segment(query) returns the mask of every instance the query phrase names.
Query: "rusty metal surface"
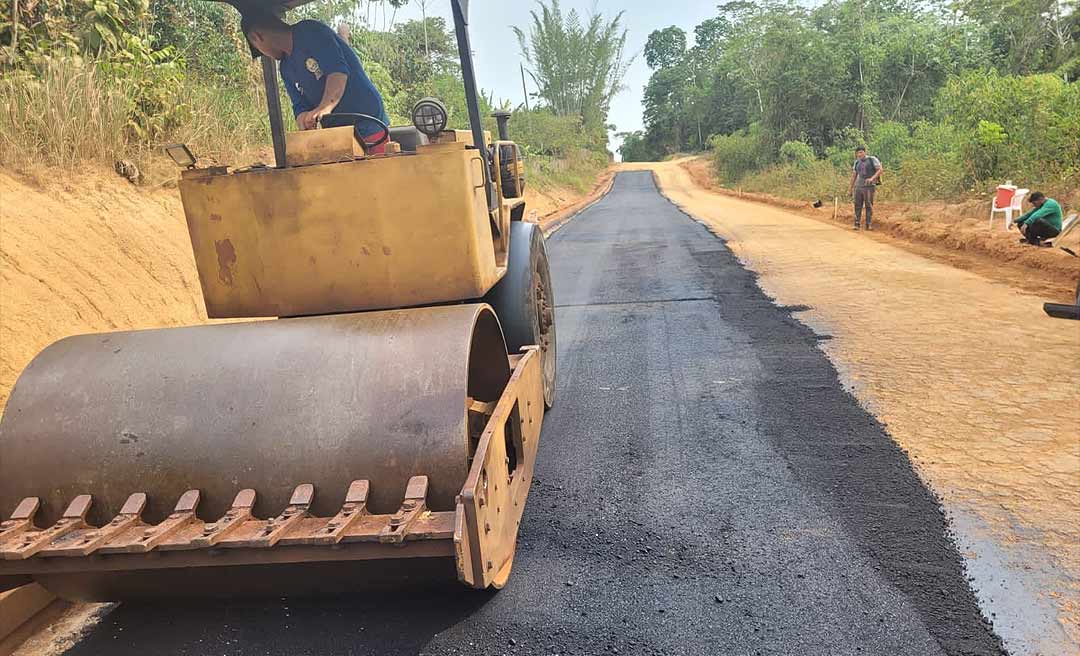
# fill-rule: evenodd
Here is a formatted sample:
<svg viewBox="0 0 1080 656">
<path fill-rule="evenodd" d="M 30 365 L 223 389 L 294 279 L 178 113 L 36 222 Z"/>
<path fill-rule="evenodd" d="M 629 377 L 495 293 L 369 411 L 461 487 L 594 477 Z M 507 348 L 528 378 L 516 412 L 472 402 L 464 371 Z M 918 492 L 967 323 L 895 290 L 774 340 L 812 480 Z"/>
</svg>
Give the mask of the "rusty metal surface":
<svg viewBox="0 0 1080 656">
<path fill-rule="evenodd" d="M 480 298 L 506 273 L 499 260 L 506 244 L 495 238 L 485 196 L 482 155 L 458 142 L 440 146 L 421 146 L 415 154 L 288 168 L 241 171 L 223 175 L 183 175 L 179 184 L 195 259 L 208 315 L 213 318 L 294 316 L 407 307 Z"/>
<path fill-rule="evenodd" d="M 459 579 L 475 588 L 502 587 L 508 580 L 516 548 L 517 534 L 531 485 L 545 407 L 542 364 L 538 347 L 529 347 L 522 356 L 513 356 L 514 370 L 506 391 L 498 402 L 486 424 L 478 445 L 474 462 L 462 489 L 458 505 L 463 516 L 455 536 Z"/>
<path fill-rule="evenodd" d="M 365 155 L 363 148 L 357 141 L 354 127 L 349 125 L 339 127 L 289 132 L 285 134 L 286 152 L 286 166 L 304 166 L 351 161 Z"/>
<path fill-rule="evenodd" d="M 334 517 L 315 517 L 291 504 L 283 514 L 296 521 L 283 522 L 280 516 L 267 520 L 256 519 L 249 514 L 244 492 L 238 495 L 237 503 L 223 518 L 207 523 L 193 517 L 164 541 L 149 547 L 144 544 L 144 537 L 155 534 L 155 526 L 142 522 L 140 517 L 125 529 L 102 537 L 99 529 L 85 525 L 40 544 L 30 552 L 22 547 L 24 537 L 33 540 L 50 529 L 29 530 L 0 542 L 0 573 L 5 575 L 30 574 L 35 576 L 93 571 L 99 572 L 172 569 L 375 559 L 451 556 L 456 511 L 432 512 L 426 508 L 426 477 L 414 477 L 410 490 L 396 513 L 380 515 L 359 511 L 359 518 L 343 531 L 335 532 Z M 71 548 L 94 540 L 97 545 L 84 551 Z M 239 516 L 232 514 L 239 506 L 245 510 Z M 386 546 L 407 544 L 408 548 Z"/>
<path fill-rule="evenodd" d="M 498 322 L 486 305 L 462 306 L 83 336 L 64 339 L 41 352 L 17 381 L 0 424 L 0 515 L 6 518 L 25 497 L 39 497 L 38 526 L 54 526 L 75 497 L 90 494 L 89 522 L 99 527 L 113 520 L 134 492 L 147 494 L 142 517 L 153 524 L 163 520 L 186 491 L 199 490 L 198 514 L 203 520 L 224 516 L 238 491 L 247 488 L 259 491 L 252 510 L 256 517 L 274 517 L 285 509 L 297 484 L 310 481 L 318 491 L 309 510 L 320 517 L 337 514 L 353 480 L 370 480 L 367 508 L 374 513 L 395 513 L 411 476 L 429 476 L 428 505 L 435 511 L 452 511 L 469 465 L 465 399 L 497 401 L 510 372 Z M 63 519 L 63 531 L 81 520 Z"/>
<path fill-rule="evenodd" d="M 355 585 L 369 584 L 383 575 L 355 565 L 363 561 L 455 560 L 455 568 L 432 565 L 475 588 L 501 587 L 509 577 L 518 528 L 530 486 L 544 408 L 539 351 L 533 346 L 520 355 L 500 357 L 513 371 L 496 400 L 488 401 L 479 385 L 470 385 L 470 397 L 459 399 L 460 409 L 483 420 L 483 427 L 452 510 L 432 511 L 430 475 L 412 475 L 397 493 L 396 511 L 384 514 L 369 512 L 373 489 L 371 480 L 352 480 L 339 507 L 333 514 L 317 515 L 312 512 L 321 493 L 336 498 L 334 488 L 306 483 L 297 484 L 279 513 L 264 520 L 252 515 L 260 493 L 251 488 L 240 489 L 224 512 L 205 521 L 198 517 L 202 495 L 197 489 L 181 493 L 168 516 L 150 523 L 143 518 L 151 496 L 142 491 L 129 494 L 116 515 L 99 526 L 86 521 L 94 503 L 91 494 L 76 495 L 53 524 L 37 521 L 45 505 L 36 496 L 21 500 L 0 528 L 0 585 L 29 577 L 67 598 L 94 600 L 128 599 L 143 596 L 172 596 L 177 582 L 191 595 L 207 595 L 205 570 L 213 570 L 229 582 L 225 589 L 240 595 L 267 591 L 267 572 L 278 582 L 273 592 L 289 595 L 305 588 L 305 567 L 339 565 L 339 572 L 353 572 Z M 482 324 L 491 311 L 483 307 L 476 316 Z M 298 576 L 280 579 L 281 566 Z M 193 577 L 177 581 L 178 571 Z"/>
</svg>

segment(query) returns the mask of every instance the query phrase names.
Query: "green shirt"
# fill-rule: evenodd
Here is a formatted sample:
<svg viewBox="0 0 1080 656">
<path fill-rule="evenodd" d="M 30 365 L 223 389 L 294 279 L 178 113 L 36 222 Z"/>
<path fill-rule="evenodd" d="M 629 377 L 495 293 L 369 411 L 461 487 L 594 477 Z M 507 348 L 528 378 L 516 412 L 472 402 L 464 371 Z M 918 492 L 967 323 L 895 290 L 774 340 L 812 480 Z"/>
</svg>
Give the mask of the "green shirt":
<svg viewBox="0 0 1080 656">
<path fill-rule="evenodd" d="M 1062 227 L 1062 209 L 1058 202 L 1052 199 L 1047 198 L 1041 207 L 1033 209 L 1016 219 L 1017 224 L 1023 223 L 1029 225 L 1040 219 L 1059 230 L 1060 231 Z"/>
</svg>

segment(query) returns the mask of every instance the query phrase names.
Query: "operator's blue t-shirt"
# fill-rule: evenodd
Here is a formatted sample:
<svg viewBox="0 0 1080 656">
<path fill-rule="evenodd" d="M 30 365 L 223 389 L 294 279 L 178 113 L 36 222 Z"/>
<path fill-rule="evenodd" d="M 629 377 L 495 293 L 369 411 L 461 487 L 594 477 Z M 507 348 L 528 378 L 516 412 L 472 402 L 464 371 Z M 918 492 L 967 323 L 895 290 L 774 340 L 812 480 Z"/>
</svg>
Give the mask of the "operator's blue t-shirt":
<svg viewBox="0 0 1080 656">
<path fill-rule="evenodd" d="M 292 103 L 294 115 L 315 109 L 321 101 L 324 93 L 326 76 L 332 73 L 343 73 L 349 75 L 343 96 L 333 113 L 363 113 L 389 122 L 382 99 L 364 70 L 359 59 L 351 47 L 338 34 L 325 24 L 311 19 L 297 22 L 292 28 L 293 42 L 293 52 L 280 60 L 279 69 Z M 367 136 L 379 132 L 382 128 L 373 122 L 369 125 L 361 124 L 361 132 Z"/>
</svg>

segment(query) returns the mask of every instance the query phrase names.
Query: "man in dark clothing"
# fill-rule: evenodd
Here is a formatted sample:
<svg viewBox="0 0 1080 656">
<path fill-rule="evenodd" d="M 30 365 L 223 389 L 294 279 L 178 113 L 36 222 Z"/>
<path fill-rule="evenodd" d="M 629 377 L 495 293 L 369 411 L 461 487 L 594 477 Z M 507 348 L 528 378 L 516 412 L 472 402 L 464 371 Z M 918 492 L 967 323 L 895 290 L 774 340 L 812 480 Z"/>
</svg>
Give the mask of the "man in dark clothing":
<svg viewBox="0 0 1080 656">
<path fill-rule="evenodd" d="M 865 225 L 867 230 L 872 230 L 873 207 L 875 191 L 883 170 L 880 162 L 876 157 L 868 156 L 865 147 L 860 146 L 856 150 L 856 159 L 853 166 L 849 192 L 854 197 L 855 216 L 854 229 L 860 229 L 861 218 L 864 206 L 866 215 Z"/>
<path fill-rule="evenodd" d="M 1062 210 L 1060 204 L 1053 199 L 1049 199 L 1041 191 L 1035 191 L 1029 198 L 1033 209 L 1014 220 L 1024 237 L 1019 241 L 1034 245 L 1040 245 L 1043 240 L 1050 239 L 1059 235 L 1062 227 Z"/>
<path fill-rule="evenodd" d="M 306 20 L 290 25 L 270 13 L 256 13 L 243 16 L 241 28 L 255 52 L 279 61 L 279 70 L 292 104 L 299 129 L 308 130 L 318 127 L 320 118 L 333 113 L 359 113 L 375 117 L 385 123 L 389 121 L 382 99 L 364 70 L 355 52 L 343 39 L 328 26 L 318 21 Z M 377 142 L 385 136 L 382 126 L 368 120 L 357 125 L 357 131 L 367 143 Z M 368 149 L 372 154 L 378 149 Z"/>
</svg>

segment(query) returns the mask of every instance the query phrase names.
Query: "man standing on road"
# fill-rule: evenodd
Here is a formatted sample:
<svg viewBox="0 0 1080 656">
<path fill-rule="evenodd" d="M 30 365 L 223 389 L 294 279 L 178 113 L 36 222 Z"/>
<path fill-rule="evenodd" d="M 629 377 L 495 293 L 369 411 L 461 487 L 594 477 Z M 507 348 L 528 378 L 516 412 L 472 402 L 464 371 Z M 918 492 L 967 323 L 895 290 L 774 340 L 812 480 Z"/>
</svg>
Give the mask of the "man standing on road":
<svg viewBox="0 0 1080 656">
<path fill-rule="evenodd" d="M 1033 209 L 1014 220 L 1024 237 L 1019 241 L 1039 246 L 1043 240 L 1050 239 L 1059 235 L 1062 227 L 1062 210 L 1060 204 L 1053 199 L 1047 198 L 1041 191 L 1036 191 L 1030 197 Z"/>
<path fill-rule="evenodd" d="M 389 121 L 382 98 L 365 72 L 356 54 L 346 41 L 327 25 L 313 20 L 304 20 L 290 26 L 274 14 L 258 12 L 244 15 L 241 22 L 242 31 L 252 46 L 253 55 L 261 54 L 279 61 L 280 73 L 291 101 L 298 126 L 302 131 L 317 128 L 322 117 L 336 113 L 357 113 L 371 116 L 385 123 Z M 368 143 L 377 143 L 385 137 L 383 127 L 372 121 L 363 121 L 357 124 L 357 133 Z M 368 149 L 369 154 L 377 154 L 385 145 L 381 144 L 377 147 Z"/>
<path fill-rule="evenodd" d="M 861 217 L 865 206 L 865 225 L 867 230 L 872 230 L 873 205 L 876 188 L 882 173 L 882 166 L 877 157 L 868 156 L 865 147 L 859 146 L 856 150 L 856 159 L 853 166 L 849 193 L 853 194 L 855 212 L 854 229 L 860 229 Z"/>
</svg>

